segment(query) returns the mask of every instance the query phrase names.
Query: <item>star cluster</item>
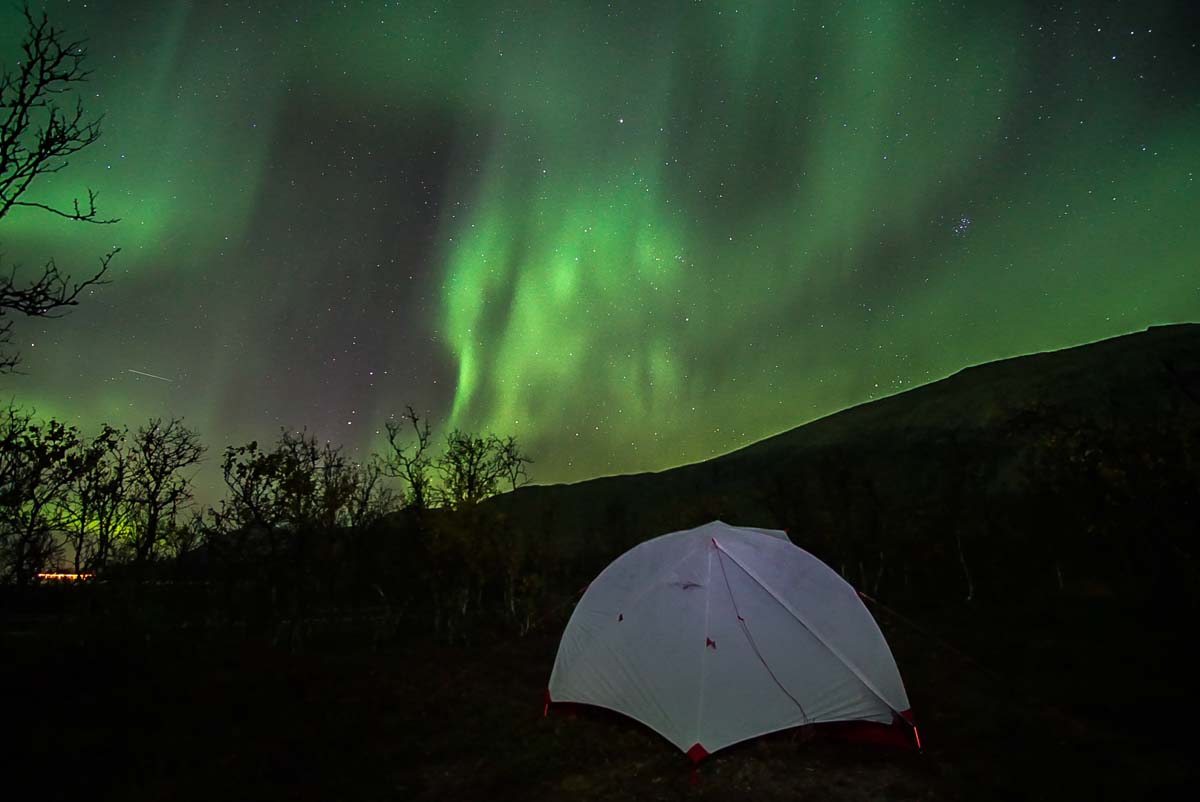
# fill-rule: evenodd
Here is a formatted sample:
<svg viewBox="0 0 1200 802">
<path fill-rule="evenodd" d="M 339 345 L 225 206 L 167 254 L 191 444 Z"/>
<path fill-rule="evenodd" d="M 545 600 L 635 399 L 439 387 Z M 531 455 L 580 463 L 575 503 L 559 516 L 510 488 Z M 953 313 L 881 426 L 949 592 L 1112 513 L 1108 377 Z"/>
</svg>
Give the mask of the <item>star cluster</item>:
<svg viewBox="0 0 1200 802">
<path fill-rule="evenodd" d="M 92 79 L 82 101 L 105 120 L 103 140 L 37 189 L 58 203 L 93 187 L 116 227 L 76 227 L 26 209 L 0 225 L 6 260 L 35 266 L 50 256 L 81 274 L 112 245 L 121 246 L 111 285 L 97 289 L 65 320 L 22 322 L 17 333 L 27 375 L 4 379 L 17 400 L 91 430 L 102 420 L 135 425 L 154 415 L 183 415 L 214 449 L 303 425 L 362 454 L 378 446 L 382 420 L 411 403 L 440 426 L 516 435 L 533 457 L 538 482 L 661 468 L 712 456 L 847 406 L 930 381 L 973 363 L 1098 339 L 1160 323 L 1200 318 L 1200 49 L 1189 3 L 754 2 L 542 3 L 156 3 L 130 1 L 46 4 L 53 20 L 89 41 Z M 0 11 L 0 52 L 13 56 L 20 27 L 14 10 Z"/>
</svg>

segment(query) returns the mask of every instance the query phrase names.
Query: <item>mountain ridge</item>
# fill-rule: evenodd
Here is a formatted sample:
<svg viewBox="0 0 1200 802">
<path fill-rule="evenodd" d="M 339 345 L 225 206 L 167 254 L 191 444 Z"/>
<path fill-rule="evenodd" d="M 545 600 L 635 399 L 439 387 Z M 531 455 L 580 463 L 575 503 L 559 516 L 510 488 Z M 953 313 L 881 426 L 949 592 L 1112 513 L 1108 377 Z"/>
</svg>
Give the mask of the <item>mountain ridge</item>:
<svg viewBox="0 0 1200 802">
<path fill-rule="evenodd" d="M 586 573 L 642 539 L 716 518 L 732 523 L 790 529 L 795 541 L 832 564 L 858 566 L 859 578 L 885 575 L 875 586 L 894 582 L 895 552 L 918 548 L 942 579 L 959 571 L 959 583 L 980 591 L 979 577 L 971 576 L 972 552 L 996 552 L 990 542 L 1055 543 L 1056 547 L 1101 530 L 1120 540 L 1113 530 L 1139 520 L 1139 506 L 1149 504 L 1166 549 L 1181 549 L 1188 518 L 1200 509 L 1196 499 L 1200 481 L 1200 323 L 1164 325 L 1091 343 L 969 366 L 945 378 L 836 412 L 714 458 L 661 471 L 609 476 L 568 484 L 526 486 L 488 502 L 531 537 Z M 1090 563 L 1078 573 L 1089 575 L 1088 585 L 1110 587 L 1112 568 Z M 1036 568 L 1040 578 L 1065 584 L 1062 556 Z M 984 559 L 1011 563 L 1015 555 L 988 554 Z M 1141 556 L 1153 564 L 1165 558 Z"/>
</svg>

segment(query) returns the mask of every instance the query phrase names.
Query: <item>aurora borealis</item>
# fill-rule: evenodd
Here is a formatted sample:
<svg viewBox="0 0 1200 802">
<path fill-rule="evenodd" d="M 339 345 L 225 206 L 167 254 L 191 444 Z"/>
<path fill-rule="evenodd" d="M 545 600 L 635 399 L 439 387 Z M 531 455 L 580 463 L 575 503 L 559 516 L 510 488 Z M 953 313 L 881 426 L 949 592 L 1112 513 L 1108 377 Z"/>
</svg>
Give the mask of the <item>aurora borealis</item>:
<svg viewBox="0 0 1200 802">
<path fill-rule="evenodd" d="M 103 139 L 34 193 L 59 203 L 92 187 L 117 226 L 87 228 L 24 209 L 0 222 L 4 259 L 34 268 L 51 256 L 80 275 L 110 246 L 121 246 L 111 279 L 65 319 L 17 321 L 24 375 L 2 378 L 8 395 L 91 432 L 102 421 L 135 426 L 153 416 L 183 415 L 213 450 L 302 425 L 361 454 L 378 446 L 382 420 L 411 404 L 439 426 L 516 435 L 533 458 L 537 483 L 662 468 L 715 455 L 853 404 L 943 377 L 967 365 L 1200 317 L 1200 35 L 1190 3 L 942 3 L 908 2 L 351 3 L 49 2 L 53 21 L 90 41 L 88 110 L 105 115 Z M 0 10 L 0 53 L 12 59 L 21 28 L 17 11 Z"/>
</svg>

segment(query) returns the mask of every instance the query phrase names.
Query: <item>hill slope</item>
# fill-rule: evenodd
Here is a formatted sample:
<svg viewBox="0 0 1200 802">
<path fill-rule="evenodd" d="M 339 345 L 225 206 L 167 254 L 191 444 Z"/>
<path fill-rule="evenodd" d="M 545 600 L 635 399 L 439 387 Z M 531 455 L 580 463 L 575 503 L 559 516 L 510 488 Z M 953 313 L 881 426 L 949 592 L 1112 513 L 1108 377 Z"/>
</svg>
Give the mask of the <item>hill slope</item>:
<svg viewBox="0 0 1200 802">
<path fill-rule="evenodd" d="M 732 523 L 787 528 L 795 541 L 835 566 L 862 589 L 917 600 L 1013 598 L 1012 571 L 1020 572 L 1019 596 L 1037 597 L 1044 593 L 1140 598 L 1168 593 L 1194 569 L 1189 538 L 1200 511 L 1200 324 L 1162 326 L 1092 344 L 971 367 L 943 380 L 834 414 L 715 459 L 658 473 L 608 477 L 570 485 L 524 487 L 492 502 L 528 535 L 582 575 L 593 572 L 634 543 L 653 535 L 719 518 Z"/>
<path fill-rule="evenodd" d="M 839 570 L 858 589 L 881 601 L 869 605 L 886 626 L 902 667 L 945 663 L 946 677 L 912 688 L 915 709 L 937 711 L 942 695 L 986 676 L 1000 694 L 969 715 L 1012 716 L 1015 711 L 1065 711 L 1087 728 L 1116 727 L 1135 742 L 1171 730 L 1171 722 L 1200 713 L 1187 673 L 1177 669 L 1200 658 L 1193 632 L 1200 605 L 1200 571 L 1193 553 L 1200 512 L 1200 324 L 1161 327 L 1074 348 L 985 364 L 911 391 L 846 410 L 712 460 L 659 473 L 605 478 L 566 486 L 527 487 L 491 501 L 529 545 L 543 550 L 536 564 L 581 585 L 630 545 L 653 536 L 718 518 L 737 524 L 788 528 L 792 540 Z M 949 739 L 972 723 L 948 720 L 931 722 Z M 1152 737 L 1140 747 L 1152 752 L 1175 747 Z"/>
</svg>

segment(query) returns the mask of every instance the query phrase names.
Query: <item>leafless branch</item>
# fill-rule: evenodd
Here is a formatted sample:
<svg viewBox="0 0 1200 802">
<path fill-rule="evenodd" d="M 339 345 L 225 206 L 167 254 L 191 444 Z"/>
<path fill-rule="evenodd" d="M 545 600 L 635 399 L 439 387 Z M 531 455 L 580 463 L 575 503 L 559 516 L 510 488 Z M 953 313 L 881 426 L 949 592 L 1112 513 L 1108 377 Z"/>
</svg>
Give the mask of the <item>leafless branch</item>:
<svg viewBox="0 0 1200 802">
<path fill-rule="evenodd" d="M 89 119 L 80 98 L 62 103 L 59 97 L 76 91 L 91 75 L 84 67 L 88 52 L 83 41 L 67 39 L 62 31 L 52 26 L 44 12 L 39 17 L 27 6 L 23 9 L 26 31 L 15 66 L 0 71 L 0 221 L 15 207 L 36 209 L 67 220 L 97 224 L 112 224 L 117 218 L 101 218 L 96 207 L 97 193 L 88 188 L 86 201 L 75 198 L 68 207 L 25 196 L 38 177 L 56 173 L 68 166 L 69 157 L 94 144 L 101 135 L 101 118 Z M 117 248 L 102 257 L 99 271 L 86 280 L 74 283 L 51 258 L 38 277 L 26 284 L 18 282 L 18 267 L 0 273 L 0 318 L 12 310 L 33 317 L 56 317 L 55 312 L 77 304 L 81 292 L 102 283 Z M 0 351 L 0 374 L 14 372 L 20 360 L 17 355 Z M 0 347 L 11 341 L 12 321 L 0 322 Z"/>
</svg>

